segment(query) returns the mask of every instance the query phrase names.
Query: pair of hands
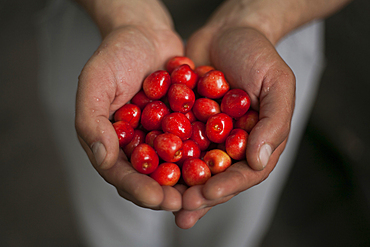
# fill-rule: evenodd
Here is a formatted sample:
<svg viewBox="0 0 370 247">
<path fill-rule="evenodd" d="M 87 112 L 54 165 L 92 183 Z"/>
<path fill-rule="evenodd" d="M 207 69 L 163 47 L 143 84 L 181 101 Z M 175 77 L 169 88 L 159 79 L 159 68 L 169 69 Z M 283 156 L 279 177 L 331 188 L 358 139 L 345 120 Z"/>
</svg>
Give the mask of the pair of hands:
<svg viewBox="0 0 370 247">
<path fill-rule="evenodd" d="M 239 193 L 265 180 L 275 166 L 287 140 L 294 106 L 295 80 L 293 73 L 277 53 L 272 43 L 258 30 L 247 26 L 229 25 L 214 25 L 210 22 L 191 37 L 185 48 L 180 38 L 171 28 L 154 28 L 141 25 L 126 25 L 116 28 L 105 34 L 101 45 L 88 62 L 80 75 L 76 103 L 76 128 L 79 140 L 94 167 L 105 180 L 116 188 L 120 196 L 142 207 L 158 210 L 165 210 L 174 212 L 176 224 L 181 228 L 190 228 L 214 206 L 227 201 Z M 161 186 L 151 178 L 135 171 L 118 145 L 116 134 L 109 120 L 117 109 L 130 100 L 139 90 L 144 77 L 154 71 L 162 68 L 167 60 L 174 55 L 185 55 L 191 58 L 197 66 L 210 64 L 219 70 L 223 71 L 231 87 L 243 89 L 251 96 L 251 107 L 259 111 L 260 120 L 248 138 L 246 160 L 232 165 L 228 170 L 209 179 L 206 184 L 188 188 L 182 184 L 174 187 Z M 225 9 L 218 13 L 229 14 Z"/>
</svg>

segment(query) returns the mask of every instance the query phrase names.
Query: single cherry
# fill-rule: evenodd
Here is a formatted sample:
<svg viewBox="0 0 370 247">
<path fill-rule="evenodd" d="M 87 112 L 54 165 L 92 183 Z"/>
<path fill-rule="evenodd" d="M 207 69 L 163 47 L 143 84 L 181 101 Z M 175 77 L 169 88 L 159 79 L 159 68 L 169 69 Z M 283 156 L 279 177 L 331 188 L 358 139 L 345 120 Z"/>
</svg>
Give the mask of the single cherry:
<svg viewBox="0 0 370 247">
<path fill-rule="evenodd" d="M 148 76 L 145 79 L 143 83 L 143 90 L 146 96 L 150 99 L 154 100 L 158 100 L 164 96 L 166 95 L 168 89 L 171 84 L 170 76 L 168 72 L 163 70 L 159 70 L 152 73 Z"/>
<path fill-rule="evenodd" d="M 173 163 L 161 163 L 154 172 L 150 174 L 150 178 L 151 177 L 155 180 L 162 186 L 173 186 L 177 183 L 181 176 L 181 171 L 179 167 L 175 164 Z"/>
<path fill-rule="evenodd" d="M 154 101 L 150 99 L 149 99 L 145 94 L 143 90 L 140 90 L 137 94 L 136 93 L 132 99 L 131 98 L 131 103 L 138 106 L 142 111 L 148 103 Z"/>
<path fill-rule="evenodd" d="M 174 69 L 172 73 L 171 74 L 171 82 L 174 84 L 178 83 L 179 84 L 183 84 L 189 87 L 190 89 L 194 89 L 198 80 L 198 75 L 192 70 L 188 64 L 183 64 Z"/>
<path fill-rule="evenodd" d="M 227 137 L 233 128 L 233 122 L 232 118 L 228 115 L 224 113 L 218 113 L 218 114 L 211 116 L 208 120 L 206 124 L 206 134 L 210 141 L 217 143 L 221 143 L 225 141 Z"/>
<path fill-rule="evenodd" d="M 194 69 L 194 72 L 200 77 L 202 77 L 207 73 L 212 70 L 216 70 L 215 69 L 213 66 L 205 65 L 201 65 L 203 66 L 199 66 Z"/>
<path fill-rule="evenodd" d="M 196 122 L 194 121 L 198 121 L 197 120 L 193 112 L 194 111 L 190 111 L 184 114 L 187 118 L 188 118 L 191 123 Z"/>
<path fill-rule="evenodd" d="M 232 163 L 232 161 L 229 155 L 225 152 L 219 149 L 215 149 L 208 151 L 203 158 L 203 161 L 207 164 L 210 169 L 212 174 L 216 174 L 225 171 Z"/>
<path fill-rule="evenodd" d="M 168 108 L 163 102 L 159 101 L 154 101 L 149 103 L 148 103 L 144 109 L 143 110 L 141 116 L 141 123 L 144 128 L 149 131 L 154 130 L 161 130 L 163 117 L 169 114 L 170 114 L 170 110 Z"/>
<path fill-rule="evenodd" d="M 131 157 L 131 163 L 133 166 L 139 173 L 148 174 L 152 173 L 158 166 L 159 162 L 159 158 L 154 149 L 148 145 L 144 143 L 142 143 L 137 146 L 133 151 Z"/>
<path fill-rule="evenodd" d="M 123 146 L 123 150 L 126 155 L 129 160 L 131 156 L 133 151 L 136 147 L 142 143 L 144 143 L 145 138 L 145 134 L 142 130 L 136 129 L 135 128 L 134 133 L 132 140 L 124 147 Z"/>
<path fill-rule="evenodd" d="M 224 96 L 227 91 L 228 91 L 230 87 L 228 82 L 226 80 L 223 73 L 220 71 L 216 70 L 212 70 L 208 72 L 202 77 L 201 77 L 197 85 L 197 90 L 199 94 L 205 97 L 213 99 L 218 99 Z"/>
<path fill-rule="evenodd" d="M 155 150 L 161 159 L 162 158 L 164 161 L 169 162 L 175 162 L 179 161 L 182 157 L 182 140 L 177 136 L 171 133 L 163 133 L 165 134 L 158 135 L 155 139 L 153 144 Z"/>
<path fill-rule="evenodd" d="M 134 129 L 138 127 L 140 120 L 141 111 L 139 107 L 137 105 L 131 104 L 125 104 L 115 112 L 114 117 L 114 121 L 125 121 L 131 124 L 131 125 Z"/>
<path fill-rule="evenodd" d="M 176 68 L 181 65 L 185 64 L 189 65 L 190 68 L 194 70 L 195 66 L 193 61 L 189 58 L 184 56 L 175 56 L 168 60 L 166 64 L 166 70 L 171 74 L 175 68 Z"/>
<path fill-rule="evenodd" d="M 221 112 L 223 112 L 227 114 L 232 117 L 237 118 L 243 116 L 248 110 L 250 106 L 250 99 L 248 95 L 244 90 L 240 89 L 230 89 L 224 96 L 221 103 Z"/>
<path fill-rule="evenodd" d="M 193 91 L 187 86 L 183 84 L 172 84 L 169 89 L 168 92 L 167 96 L 170 107 L 173 111 L 184 113 L 185 113 L 189 112 L 192 108 L 194 104 L 195 100 L 195 95 Z"/>
<path fill-rule="evenodd" d="M 188 186 L 201 185 L 205 183 L 211 176 L 211 172 L 209 168 L 205 162 L 200 159 L 194 158 L 190 158 L 184 161 L 182 168 L 182 176 L 185 182 Z"/>
<path fill-rule="evenodd" d="M 182 141 L 186 140 L 190 138 L 192 134 L 192 125 L 185 115 L 179 112 L 175 112 L 167 115 L 163 118 L 162 125 L 162 131 L 174 134 L 181 138 Z"/>
<path fill-rule="evenodd" d="M 219 113 L 221 112 L 219 104 L 215 101 L 211 99 L 207 98 L 199 98 L 195 100 L 192 110 L 195 116 L 198 120 L 203 122 L 206 123 L 209 117 Z"/>
<path fill-rule="evenodd" d="M 148 132 L 146 135 L 145 139 L 145 143 L 151 146 L 152 147 L 154 147 L 154 140 L 158 135 L 163 134 L 163 131 L 159 130 L 155 130 Z"/>
<path fill-rule="evenodd" d="M 233 129 L 230 133 L 230 134 L 227 138 L 225 144 L 226 151 L 228 155 L 232 158 L 236 160 L 245 160 L 246 158 L 246 152 L 247 144 L 248 134 L 245 130 L 239 129 Z"/>
<path fill-rule="evenodd" d="M 192 140 L 187 140 L 183 142 L 182 151 L 183 153 L 182 158 L 176 163 L 180 166 L 182 166 L 183 163 L 186 159 L 191 158 L 200 158 L 201 152 L 201 151 L 198 145 Z"/>
<path fill-rule="evenodd" d="M 243 129 L 249 133 L 251 132 L 253 128 L 257 123 L 259 119 L 259 115 L 258 112 L 252 109 L 249 109 L 246 113 L 237 120 L 235 124 L 235 128 L 238 128 Z"/>
<path fill-rule="evenodd" d="M 192 123 L 192 133 L 191 140 L 192 140 L 196 143 L 197 143 L 201 151 L 202 151 L 206 150 L 209 146 L 211 142 L 210 141 L 206 134 L 206 126 L 203 122 L 197 121 Z"/>
<path fill-rule="evenodd" d="M 114 128 L 118 137 L 119 145 L 122 149 L 123 148 L 131 141 L 134 136 L 134 130 L 131 125 L 128 122 L 124 121 L 117 121 L 119 122 L 114 122 L 113 125 Z"/>
</svg>

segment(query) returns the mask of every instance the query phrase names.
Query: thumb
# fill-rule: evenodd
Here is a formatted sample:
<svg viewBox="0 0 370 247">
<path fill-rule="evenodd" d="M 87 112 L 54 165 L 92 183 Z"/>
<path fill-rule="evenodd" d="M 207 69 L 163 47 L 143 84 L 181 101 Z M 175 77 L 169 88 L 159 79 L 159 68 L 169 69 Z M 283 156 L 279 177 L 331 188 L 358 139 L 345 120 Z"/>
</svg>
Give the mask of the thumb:
<svg viewBox="0 0 370 247">
<path fill-rule="evenodd" d="M 105 170 L 111 168 L 116 162 L 118 158 L 119 148 L 117 136 L 115 131 L 110 121 L 106 117 L 97 115 L 92 118 L 97 122 L 91 121 L 85 121 L 84 114 L 76 114 L 76 118 L 75 125 L 79 140 L 81 144 L 95 168 Z"/>
<path fill-rule="evenodd" d="M 108 74 L 99 73 L 93 68 L 86 66 L 80 75 L 76 99 L 75 126 L 79 140 L 81 144 L 95 168 L 103 169 L 109 169 L 116 163 L 119 153 L 119 145 L 117 135 L 110 119 L 113 110 L 112 107 L 112 103 L 115 98 L 116 90 L 112 82 L 107 82 L 107 78 L 114 78 Z M 129 93 L 126 93 L 120 100 L 122 104 L 128 101 Z"/>
<path fill-rule="evenodd" d="M 260 101 L 259 121 L 258 122 L 251 132 L 248 138 L 247 151 L 246 157 L 249 165 L 255 170 L 262 170 L 271 162 L 276 163 L 277 160 L 269 160 L 273 153 L 278 158 L 285 147 L 291 127 L 291 121 L 294 108 L 295 90 L 295 79 L 294 75 L 287 66 L 284 72 L 283 69 L 277 70 L 273 69 L 275 72 L 268 72 L 262 84 L 263 85 L 259 99 Z"/>
</svg>

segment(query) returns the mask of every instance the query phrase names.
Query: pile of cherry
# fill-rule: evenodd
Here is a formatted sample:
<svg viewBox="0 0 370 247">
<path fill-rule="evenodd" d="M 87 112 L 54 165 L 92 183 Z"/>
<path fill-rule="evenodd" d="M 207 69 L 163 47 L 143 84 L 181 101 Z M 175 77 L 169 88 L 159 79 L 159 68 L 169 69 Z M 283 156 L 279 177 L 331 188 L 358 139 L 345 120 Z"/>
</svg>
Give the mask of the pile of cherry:
<svg viewBox="0 0 370 247">
<path fill-rule="evenodd" d="M 222 72 L 217 70 L 210 66 L 200 66 L 195 68 L 194 64 L 189 58 L 177 56 L 169 60 L 166 65 L 166 70 L 158 70 L 147 76 L 143 82 L 142 89 L 130 101 L 115 112 L 113 124 L 119 140 L 119 144 L 135 169 L 140 173 L 148 174 L 160 184 L 172 186 L 178 183 L 180 179 L 189 186 L 204 184 L 212 175 L 225 171 L 233 162 L 245 159 L 248 135 L 258 120 L 258 113 L 250 108 L 250 98 L 244 90 L 238 89 L 231 89 Z"/>
</svg>

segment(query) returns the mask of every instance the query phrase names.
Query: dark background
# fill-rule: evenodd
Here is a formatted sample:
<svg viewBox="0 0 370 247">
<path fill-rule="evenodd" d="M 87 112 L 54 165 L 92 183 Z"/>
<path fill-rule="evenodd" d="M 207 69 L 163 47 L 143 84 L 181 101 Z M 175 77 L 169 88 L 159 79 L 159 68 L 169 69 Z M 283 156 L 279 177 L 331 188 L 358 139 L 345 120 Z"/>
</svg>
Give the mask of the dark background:
<svg viewBox="0 0 370 247">
<path fill-rule="evenodd" d="M 370 65 L 370 0 L 356 0 L 347 7 L 326 21 L 326 46 L 327 66 L 323 76 L 317 100 L 298 154 L 296 162 L 285 188 L 272 225 L 263 243 L 263 247 L 278 246 L 370 246 L 370 194 L 369 139 L 370 81 L 369 77 Z M 74 221 L 73 212 L 68 197 L 66 177 L 56 149 L 50 129 L 46 122 L 47 117 L 41 108 L 37 93 L 37 63 L 38 59 L 35 20 L 37 13 L 45 6 L 45 0 L 0 0 L 0 142 L 0 246 L 82 246 Z M 199 19 L 203 21 L 204 9 L 213 9 L 214 1 L 207 0 L 201 7 L 185 9 L 174 18 L 179 32 L 186 37 L 198 26 Z M 182 1 L 166 1 L 170 10 L 175 9 Z M 181 25 L 183 19 L 187 20 L 187 24 Z"/>
</svg>

